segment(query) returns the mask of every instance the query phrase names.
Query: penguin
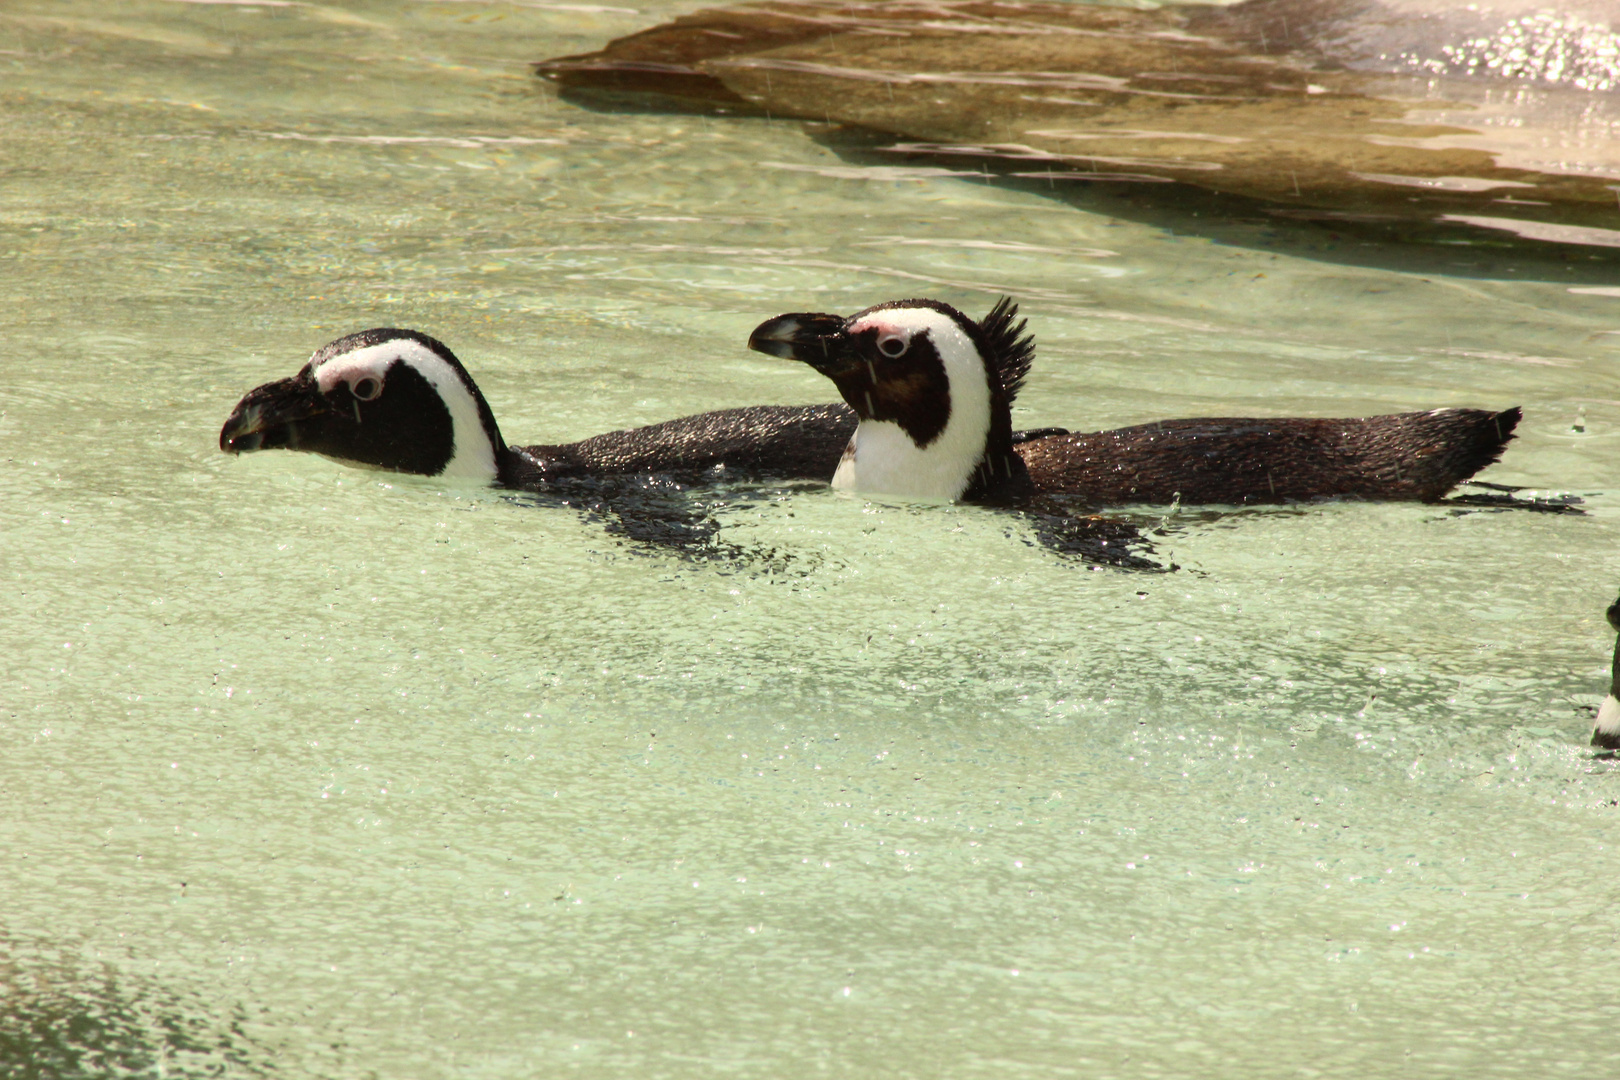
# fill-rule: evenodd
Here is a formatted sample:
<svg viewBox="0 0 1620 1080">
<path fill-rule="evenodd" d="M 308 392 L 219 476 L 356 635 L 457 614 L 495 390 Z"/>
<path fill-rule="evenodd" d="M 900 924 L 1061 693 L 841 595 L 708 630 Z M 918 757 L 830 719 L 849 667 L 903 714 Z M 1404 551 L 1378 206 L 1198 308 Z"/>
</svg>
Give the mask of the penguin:
<svg viewBox="0 0 1620 1080">
<path fill-rule="evenodd" d="M 1617 639 L 1611 670 L 1611 684 L 1607 695 L 1601 705 L 1595 719 L 1590 742 L 1592 746 L 1611 752 L 1620 750 L 1620 638 Z M 1617 599 L 1606 611 L 1607 622 L 1616 632 L 1620 634 L 1620 599 Z"/>
<path fill-rule="evenodd" d="M 238 403 L 220 431 L 219 448 L 233 454 L 277 448 L 309 451 L 358 466 L 543 491 L 563 481 L 611 475 L 656 473 L 691 478 L 826 480 L 855 429 L 856 417 L 845 405 L 771 406 L 725 409 L 558 445 L 510 446 L 504 440 L 489 405 L 464 366 L 444 343 L 412 329 L 375 328 L 348 335 L 321 347 L 295 376 L 251 389 Z"/>
<path fill-rule="evenodd" d="M 1452 408 L 1360 418 L 1213 418 L 1170 420 L 1089 434 L 1050 428 L 1013 437 L 1009 409 L 1029 370 L 1034 345 L 1010 298 L 1004 298 L 977 323 L 946 303 L 924 299 L 885 302 L 846 317 L 821 313 L 789 313 L 762 323 L 749 338 L 750 349 L 806 363 L 828 377 L 860 420 L 833 473 L 832 486 L 865 493 L 1001 504 L 1057 499 L 1096 508 L 1137 503 L 1225 504 L 1280 503 L 1332 497 L 1434 501 L 1499 457 L 1522 415 L 1519 407 L 1500 411 Z"/>
<path fill-rule="evenodd" d="M 352 465 L 496 485 L 586 512 L 613 534 L 700 559 L 740 559 L 749 554 L 717 540 L 720 527 L 710 511 L 687 497 L 690 487 L 732 482 L 830 480 L 858 426 L 858 416 L 846 403 L 723 409 L 557 445 L 511 446 L 504 441 L 490 407 L 464 366 L 444 343 L 412 329 L 376 328 L 348 335 L 319 348 L 296 375 L 249 390 L 232 411 L 218 435 L 221 451 L 237 454 L 280 448 L 313 452 Z M 1093 518 L 1031 514 L 1036 533 L 1052 550 L 1090 562 L 1140 569 L 1161 568 L 1129 550 L 1143 540 L 1130 524 Z M 1029 365 L 1030 351 L 1002 350 L 1002 382 L 1016 386 Z M 1008 433 L 1012 443 L 1064 433 L 1061 427 Z"/>
</svg>

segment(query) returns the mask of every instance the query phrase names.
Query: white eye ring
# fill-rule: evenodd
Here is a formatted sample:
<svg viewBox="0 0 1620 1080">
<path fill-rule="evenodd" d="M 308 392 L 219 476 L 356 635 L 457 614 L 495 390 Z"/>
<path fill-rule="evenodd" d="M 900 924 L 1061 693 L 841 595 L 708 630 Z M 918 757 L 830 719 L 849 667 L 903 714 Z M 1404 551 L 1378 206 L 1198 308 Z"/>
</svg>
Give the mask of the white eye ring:
<svg viewBox="0 0 1620 1080">
<path fill-rule="evenodd" d="M 878 338 L 877 345 L 878 350 L 885 356 L 892 359 L 904 355 L 909 346 L 909 341 L 897 335 L 889 335 Z"/>
<path fill-rule="evenodd" d="M 350 386 L 351 393 L 358 401 L 371 401 L 379 397 L 383 389 L 382 381 L 372 376 L 366 376 L 354 381 Z"/>
</svg>

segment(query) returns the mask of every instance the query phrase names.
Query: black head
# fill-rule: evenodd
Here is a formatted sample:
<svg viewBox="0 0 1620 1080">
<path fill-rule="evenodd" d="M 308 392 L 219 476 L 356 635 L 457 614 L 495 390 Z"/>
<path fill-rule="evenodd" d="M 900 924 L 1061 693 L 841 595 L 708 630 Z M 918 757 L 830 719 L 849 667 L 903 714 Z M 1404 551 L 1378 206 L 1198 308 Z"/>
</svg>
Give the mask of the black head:
<svg viewBox="0 0 1620 1080">
<path fill-rule="evenodd" d="M 447 347 L 429 336 L 410 330 L 380 328 L 349 335 L 320 348 L 296 376 L 252 389 L 238 404 L 220 432 L 220 448 L 230 454 L 277 448 L 310 451 L 350 463 L 409 473 L 494 480 L 505 446 L 488 406 L 467 372 Z"/>
</svg>

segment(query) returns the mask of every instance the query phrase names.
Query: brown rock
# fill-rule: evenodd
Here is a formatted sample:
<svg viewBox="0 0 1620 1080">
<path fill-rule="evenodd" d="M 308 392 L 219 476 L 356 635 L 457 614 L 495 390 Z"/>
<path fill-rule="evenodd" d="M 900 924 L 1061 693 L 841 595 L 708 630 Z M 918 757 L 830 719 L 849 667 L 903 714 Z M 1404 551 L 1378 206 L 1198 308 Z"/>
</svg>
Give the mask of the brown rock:
<svg viewBox="0 0 1620 1080">
<path fill-rule="evenodd" d="M 1196 4 L 1150 10 L 1051 2 L 766 0 L 760 3 L 701 11 L 618 41 L 597 53 L 543 62 L 537 70 L 569 94 L 659 96 L 682 107 L 754 112 L 855 125 L 888 136 L 887 153 L 939 158 L 1042 182 L 1181 183 L 1257 201 L 1278 215 L 1369 223 L 1446 223 L 1536 239 L 1620 248 L 1620 151 L 1607 134 L 1617 109 L 1607 80 L 1620 81 L 1620 37 L 1578 11 L 1552 16 L 1499 3 L 1459 14 L 1429 0 L 1254 0 L 1228 8 Z"/>
</svg>

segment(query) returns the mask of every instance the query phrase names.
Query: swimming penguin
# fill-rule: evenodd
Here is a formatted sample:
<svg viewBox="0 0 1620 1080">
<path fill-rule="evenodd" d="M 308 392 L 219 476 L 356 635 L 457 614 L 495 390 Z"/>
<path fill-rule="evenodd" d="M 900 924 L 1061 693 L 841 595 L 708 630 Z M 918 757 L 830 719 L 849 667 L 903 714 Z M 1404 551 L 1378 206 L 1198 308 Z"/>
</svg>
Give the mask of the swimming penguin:
<svg viewBox="0 0 1620 1080">
<path fill-rule="evenodd" d="M 1620 639 L 1617 639 L 1611 670 L 1611 684 L 1607 695 L 1601 705 L 1595 719 L 1591 739 L 1591 745 L 1610 751 L 1620 750 Z M 1620 598 L 1606 610 L 1606 617 L 1611 627 L 1620 633 Z"/>
<path fill-rule="evenodd" d="M 230 454 L 277 448 L 311 451 L 346 462 L 401 472 L 483 481 L 515 488 L 542 489 L 552 482 L 601 475 L 647 473 L 724 476 L 731 479 L 827 479 L 857 425 L 853 412 L 841 404 L 724 409 L 560 445 L 510 446 L 503 439 L 490 408 L 476 384 L 448 347 L 430 336 L 411 330 L 379 328 L 348 335 L 320 348 L 295 376 L 259 386 L 243 397 L 220 430 L 219 447 Z"/>
<path fill-rule="evenodd" d="M 348 335 L 320 348 L 295 376 L 256 387 L 241 399 L 219 432 L 220 449 L 234 454 L 277 448 L 310 451 L 348 463 L 407 473 L 467 479 L 526 491 L 598 517 L 609 532 L 698 558 L 732 559 L 748 554 L 716 540 L 720 527 L 709 508 L 684 497 L 689 486 L 731 481 L 810 480 L 825 484 L 834 474 L 859 420 L 844 403 L 723 409 L 558 445 L 508 446 L 475 382 L 445 344 L 412 330 L 379 328 Z M 1034 533 L 1052 549 L 1090 561 L 1143 569 L 1161 569 L 1128 550 L 1142 539 L 1128 523 L 1033 512 Z M 1028 366 L 1029 352 L 1006 351 L 1006 379 L 1015 383 Z M 1062 429 L 1010 433 L 1013 441 L 1049 435 Z"/>
<path fill-rule="evenodd" d="M 813 313 L 785 314 L 761 324 L 749 338 L 750 349 L 805 362 L 831 379 L 860 421 L 833 474 L 833 486 L 864 492 L 994 503 L 1063 496 L 1094 507 L 1136 503 L 1274 503 L 1334 496 L 1432 501 L 1498 458 L 1522 415 L 1518 407 L 1499 412 L 1455 408 L 1350 419 L 1272 419 L 1224 418 L 1170 420 L 1098 433 L 1032 432 L 1020 440 L 1012 434 L 1009 408 L 1029 368 L 1034 343 L 1006 298 L 977 323 L 946 303 L 922 299 L 885 302 L 847 317 Z"/>
</svg>

